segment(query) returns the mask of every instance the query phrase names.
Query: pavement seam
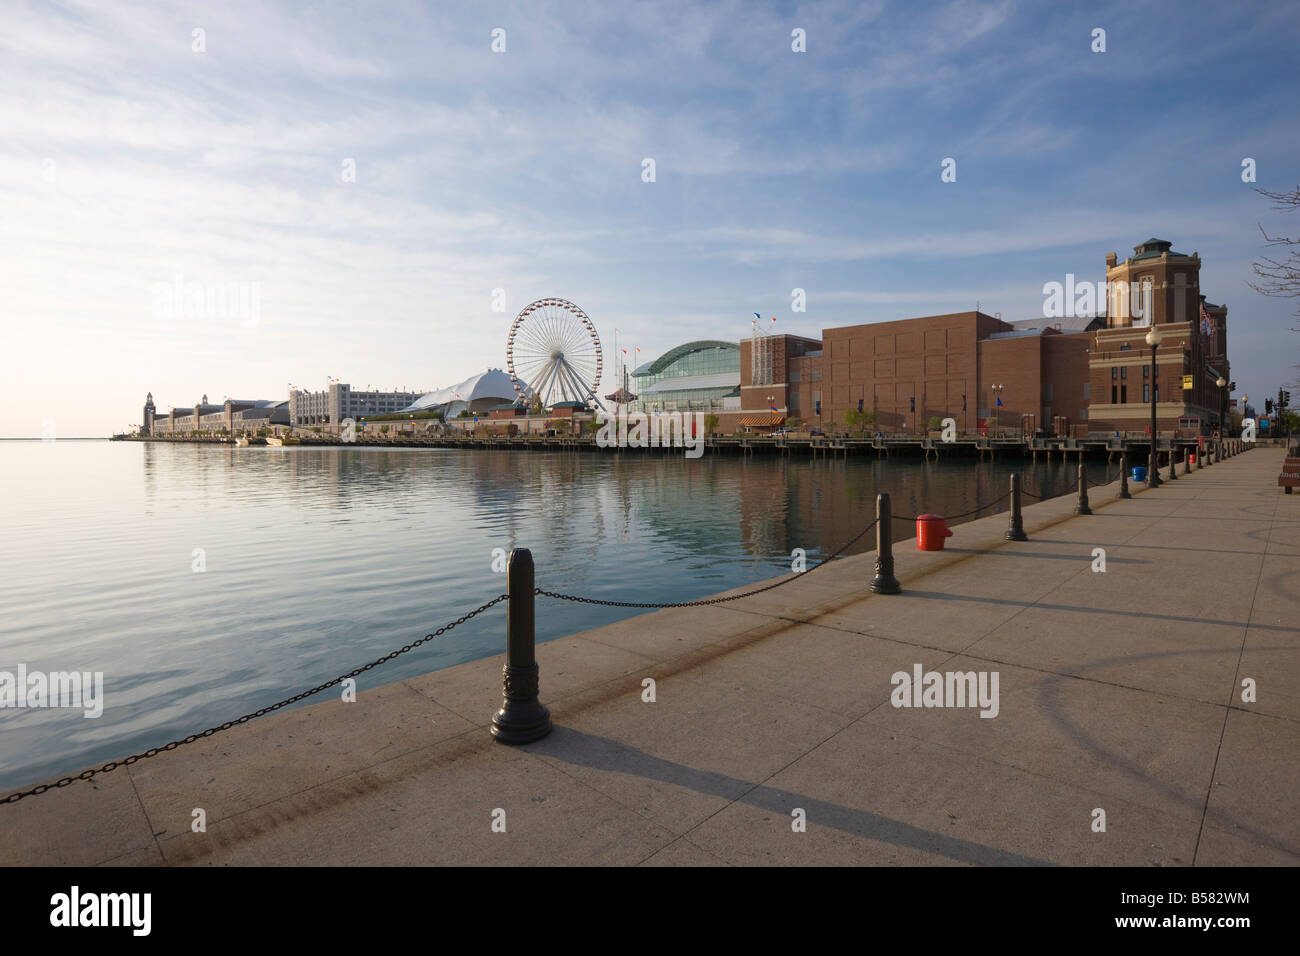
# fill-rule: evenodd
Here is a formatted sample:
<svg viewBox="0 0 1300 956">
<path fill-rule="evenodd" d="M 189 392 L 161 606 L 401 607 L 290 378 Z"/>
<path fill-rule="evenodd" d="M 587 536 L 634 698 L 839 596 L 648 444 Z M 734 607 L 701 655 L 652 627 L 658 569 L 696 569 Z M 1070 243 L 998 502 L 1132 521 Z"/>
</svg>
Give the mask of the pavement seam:
<svg viewBox="0 0 1300 956">
<path fill-rule="evenodd" d="M 1249 636 L 1250 626 L 1263 577 L 1269 545 L 1271 541 L 1272 525 L 1271 521 L 1261 554 L 1255 589 L 1252 593 L 1251 605 L 1246 616 L 1246 625 L 1242 630 L 1242 638 L 1233 680 L 1229 693 L 1209 781 L 1207 785 L 1205 799 L 1193 857 L 1193 865 L 1195 865 L 1199 854 L 1199 847 L 1205 828 L 1219 761 L 1233 702 L 1236 698 L 1245 647 Z M 1274 495 L 1274 516 L 1276 515 L 1278 498 Z"/>
<path fill-rule="evenodd" d="M 149 813 L 140 794 L 130 767 L 125 767 L 126 775 L 138 805 L 148 827 L 150 838 L 154 847 L 163 859 L 160 843 Z M 117 857 L 111 857 L 98 862 L 103 863 Z M 117 854 L 120 856 L 125 854 Z"/>
</svg>

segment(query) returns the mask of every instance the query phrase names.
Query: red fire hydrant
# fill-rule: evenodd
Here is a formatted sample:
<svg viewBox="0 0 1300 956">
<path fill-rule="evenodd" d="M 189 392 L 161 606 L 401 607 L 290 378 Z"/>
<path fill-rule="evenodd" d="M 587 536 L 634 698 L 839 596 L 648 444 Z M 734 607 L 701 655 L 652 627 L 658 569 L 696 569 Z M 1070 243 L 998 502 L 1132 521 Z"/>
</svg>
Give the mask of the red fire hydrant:
<svg viewBox="0 0 1300 956">
<path fill-rule="evenodd" d="M 916 522 L 917 530 L 917 550 L 930 551 L 944 550 L 944 538 L 954 535 L 952 531 L 947 528 L 945 517 L 931 514 L 917 516 Z"/>
</svg>

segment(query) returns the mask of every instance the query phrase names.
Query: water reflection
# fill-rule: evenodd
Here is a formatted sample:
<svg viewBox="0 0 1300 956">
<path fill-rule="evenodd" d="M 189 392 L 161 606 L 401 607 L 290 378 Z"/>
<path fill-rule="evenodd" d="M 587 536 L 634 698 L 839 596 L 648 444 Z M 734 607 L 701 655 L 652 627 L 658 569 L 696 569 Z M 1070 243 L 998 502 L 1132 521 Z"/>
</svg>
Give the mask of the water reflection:
<svg viewBox="0 0 1300 956">
<path fill-rule="evenodd" d="M 105 671 L 107 703 L 104 717 L 92 721 L 61 711 L 10 711 L 0 758 L 0 786 L 15 785 L 155 745 L 249 711 L 372 660 L 485 602 L 504 589 L 504 577 L 491 571 L 492 549 L 532 548 L 540 587 L 615 600 L 687 601 L 788 571 L 792 549 L 804 548 L 811 561 L 845 543 L 872 519 L 876 492 L 890 491 L 898 514 L 955 514 L 1002 495 L 1012 469 L 1023 469 L 1032 488 L 1069 489 L 1075 465 L 959 460 L 762 458 L 569 452 L 12 442 L 0 448 L 11 489 L 0 509 L 6 533 L 0 545 L 7 573 L 0 580 L 0 666 Z M 501 651 L 505 616 L 496 610 L 369 674 L 364 688 Z M 538 608 L 538 640 L 551 639 L 641 612 L 549 601 Z M 206 571 L 192 570 L 196 548 L 205 556 Z M 895 537 L 911 537 L 909 525 L 896 521 Z M 867 535 L 853 551 L 874 547 Z"/>
</svg>

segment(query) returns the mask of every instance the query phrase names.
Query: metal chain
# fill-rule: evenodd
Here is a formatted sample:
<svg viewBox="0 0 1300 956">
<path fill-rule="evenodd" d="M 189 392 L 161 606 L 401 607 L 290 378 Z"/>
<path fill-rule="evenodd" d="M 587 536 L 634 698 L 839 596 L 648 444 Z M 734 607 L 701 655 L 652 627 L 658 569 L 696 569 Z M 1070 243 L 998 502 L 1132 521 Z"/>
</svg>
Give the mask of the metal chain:
<svg viewBox="0 0 1300 956">
<path fill-rule="evenodd" d="M 1117 469 L 1116 474 L 1112 477 L 1110 474 L 1109 464 L 1105 472 L 1106 476 L 1106 481 L 1099 481 L 1095 482 L 1088 478 L 1089 487 L 1100 487 L 1112 483 L 1120 477 L 1120 469 Z"/>
<path fill-rule="evenodd" d="M 28 796 L 41 794 L 51 789 L 62 788 L 78 780 L 87 780 L 93 777 L 179 747 L 247 722 L 309 697 L 393 659 L 412 650 L 458 626 L 506 599 L 508 594 L 503 593 L 487 603 L 416 641 L 405 645 L 399 649 L 323 684 L 272 705 L 179 740 L 125 758 L 119 761 L 112 761 L 98 768 L 86 770 L 75 776 L 62 778 L 52 783 L 39 785 L 29 790 L 8 794 L 0 803 L 12 804 Z"/>
<path fill-rule="evenodd" d="M 662 609 L 714 605 L 737 600 L 773 589 L 800 579 L 839 557 L 876 526 L 880 519 L 876 518 L 852 539 L 807 571 L 799 572 L 770 584 L 735 595 L 683 602 L 667 603 L 639 602 L 623 602 L 571 595 L 536 588 L 534 593 L 542 596 L 574 602 L 601 606 Z"/>
<path fill-rule="evenodd" d="M 1009 497 L 1012 492 L 1008 491 L 1005 494 L 998 498 L 983 504 L 969 511 L 949 516 L 943 516 L 949 520 L 953 520 L 975 514 L 987 508 L 997 504 Z M 917 520 L 918 516 L 893 515 L 893 519 L 911 521 Z"/>
</svg>

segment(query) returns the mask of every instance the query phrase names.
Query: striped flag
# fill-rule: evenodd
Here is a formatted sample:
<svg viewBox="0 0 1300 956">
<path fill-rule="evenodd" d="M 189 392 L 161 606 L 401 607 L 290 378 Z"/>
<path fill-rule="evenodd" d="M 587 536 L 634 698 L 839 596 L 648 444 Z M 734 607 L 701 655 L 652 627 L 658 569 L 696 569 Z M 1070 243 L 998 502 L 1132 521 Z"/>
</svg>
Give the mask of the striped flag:
<svg viewBox="0 0 1300 956">
<path fill-rule="evenodd" d="M 1214 325 L 1203 301 L 1201 302 L 1201 322 L 1200 326 L 1202 334 L 1208 338 L 1212 339 L 1214 334 Z"/>
</svg>

